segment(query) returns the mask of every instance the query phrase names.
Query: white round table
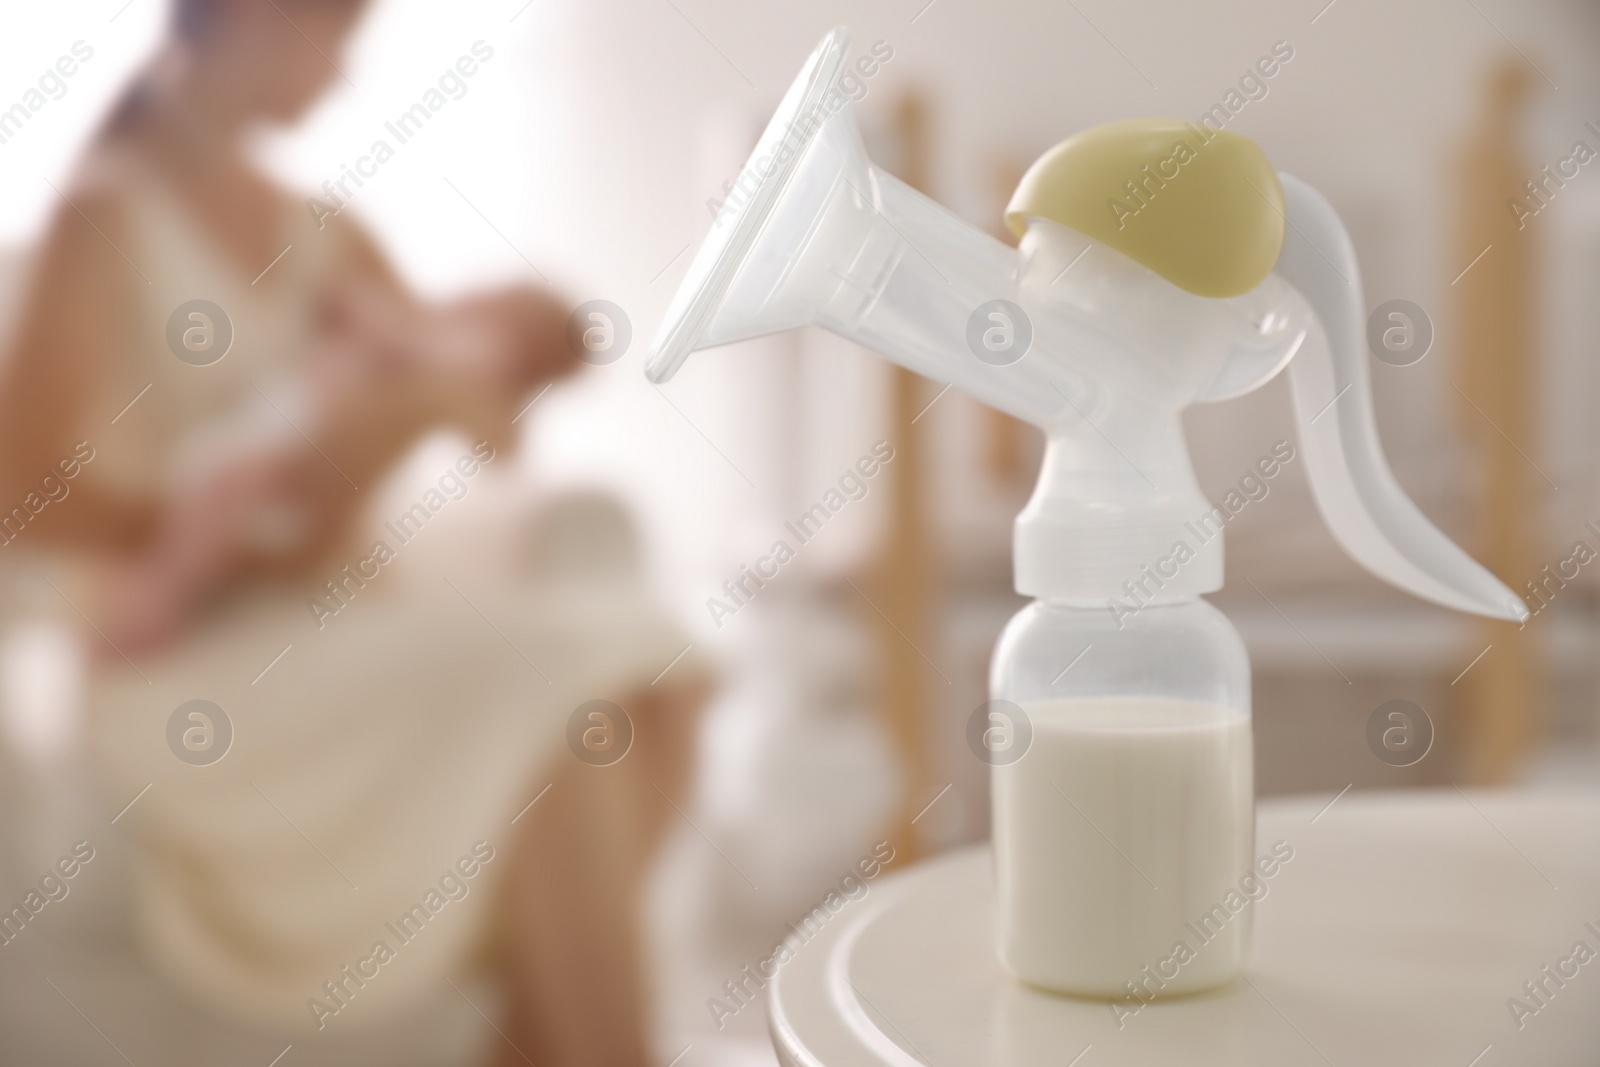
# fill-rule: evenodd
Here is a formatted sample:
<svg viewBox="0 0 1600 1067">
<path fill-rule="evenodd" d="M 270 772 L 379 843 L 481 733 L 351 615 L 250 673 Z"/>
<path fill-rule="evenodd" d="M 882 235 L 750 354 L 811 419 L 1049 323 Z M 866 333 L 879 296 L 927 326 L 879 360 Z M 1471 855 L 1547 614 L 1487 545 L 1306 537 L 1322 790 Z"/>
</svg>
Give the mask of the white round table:
<svg viewBox="0 0 1600 1067">
<path fill-rule="evenodd" d="M 1501 793 L 1448 790 L 1362 794 L 1263 802 L 1258 809 L 1257 853 L 1287 840 L 1295 855 L 1269 882 L 1270 891 L 1255 907 L 1255 949 L 1245 979 L 1207 993 L 1155 1001 L 1120 1020 L 1107 1002 L 1054 995 L 1025 986 L 1004 971 L 994 952 L 991 927 L 992 879 L 988 848 L 965 849 L 881 879 L 843 909 L 779 971 L 769 988 L 772 1037 L 785 1067 L 1033 1067 L 1332 1065 L 1336 1067 L 1593 1067 L 1600 1064 L 1600 795 L 1589 793 Z M 1573 955 L 1580 941 L 1596 954 L 1584 964 Z M 1524 982 L 1544 983 L 1536 1001 Z M 1511 997 L 1529 1009 L 1514 1015 Z"/>
</svg>

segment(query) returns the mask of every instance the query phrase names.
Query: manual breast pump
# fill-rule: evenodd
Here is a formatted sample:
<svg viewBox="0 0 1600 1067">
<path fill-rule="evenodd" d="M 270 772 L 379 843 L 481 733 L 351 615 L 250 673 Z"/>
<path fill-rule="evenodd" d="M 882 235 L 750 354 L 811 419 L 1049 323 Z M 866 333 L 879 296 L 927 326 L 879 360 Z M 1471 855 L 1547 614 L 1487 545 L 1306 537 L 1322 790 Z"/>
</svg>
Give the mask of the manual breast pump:
<svg viewBox="0 0 1600 1067">
<path fill-rule="evenodd" d="M 868 161 L 847 100 L 834 87 L 847 61 L 849 33 L 841 27 L 826 35 L 782 100 L 670 307 L 646 369 L 651 381 L 666 381 L 695 350 L 816 324 L 1043 429 L 1048 441 L 1038 486 L 1014 527 L 1015 589 L 1034 600 L 1006 626 L 991 663 L 989 708 L 1011 743 L 991 754 L 997 951 L 1013 974 L 1042 988 L 1086 996 L 1174 993 L 1214 986 L 1239 974 L 1248 960 L 1253 892 L 1268 858 L 1255 857 L 1249 663 L 1239 634 L 1201 595 L 1222 587 L 1223 536 L 1197 537 L 1192 523 L 1214 512 L 1197 485 L 1179 423 L 1185 406 L 1245 395 L 1288 366 L 1300 448 L 1319 511 L 1343 548 L 1369 571 L 1415 596 L 1458 610 L 1514 621 L 1526 616 L 1524 603 L 1431 524 L 1395 481 L 1379 446 L 1364 354 L 1363 297 L 1351 242 L 1332 206 L 1307 183 L 1274 172 L 1258 146 L 1234 132 L 1157 119 L 1118 122 L 1079 133 L 1044 154 L 1023 177 L 1005 216 L 1022 241 L 1016 250 L 972 227 Z M 1129 581 L 1150 594 L 1127 611 Z"/>
</svg>

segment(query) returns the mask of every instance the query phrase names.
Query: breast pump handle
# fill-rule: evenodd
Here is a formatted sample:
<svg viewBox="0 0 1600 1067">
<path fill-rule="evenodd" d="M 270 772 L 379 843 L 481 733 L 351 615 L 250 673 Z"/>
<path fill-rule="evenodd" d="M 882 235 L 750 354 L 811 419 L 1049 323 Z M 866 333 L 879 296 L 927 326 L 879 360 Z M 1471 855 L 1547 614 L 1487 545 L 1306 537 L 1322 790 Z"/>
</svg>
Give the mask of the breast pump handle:
<svg viewBox="0 0 1600 1067">
<path fill-rule="evenodd" d="M 1280 172 L 1287 226 L 1275 272 L 1295 289 L 1312 310 L 1301 351 L 1289 362 L 1289 378 L 1298 431 L 1316 504 L 1334 537 L 1352 558 L 1376 576 L 1423 599 L 1462 611 L 1515 622 L 1527 618 L 1528 608 L 1507 586 L 1466 554 L 1426 518 L 1396 481 L 1379 444 L 1364 344 L 1364 308 L 1358 266 L 1350 238 L 1334 208 L 1311 185 Z"/>
</svg>

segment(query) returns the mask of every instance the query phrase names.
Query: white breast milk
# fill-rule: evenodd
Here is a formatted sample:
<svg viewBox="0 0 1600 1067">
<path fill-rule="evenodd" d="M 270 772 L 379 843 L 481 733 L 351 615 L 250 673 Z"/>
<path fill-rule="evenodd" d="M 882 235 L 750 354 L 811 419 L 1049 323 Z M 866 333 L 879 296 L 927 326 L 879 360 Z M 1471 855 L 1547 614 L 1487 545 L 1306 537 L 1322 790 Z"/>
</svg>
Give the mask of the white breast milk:
<svg viewBox="0 0 1600 1067">
<path fill-rule="evenodd" d="M 1239 973 L 1249 953 L 1251 908 L 1215 910 L 1250 868 L 1253 846 L 1253 756 L 1249 717 L 1235 709 L 1203 703 L 1148 699 L 1079 699 L 1028 706 L 1033 732 L 1031 747 L 1018 762 L 993 768 L 999 940 L 1007 967 L 1025 980 L 1058 991 L 1097 996 L 1126 996 L 1133 981 L 1141 997 L 1206 988 Z M 1179 941 L 1190 951 L 1175 953 Z"/>
</svg>

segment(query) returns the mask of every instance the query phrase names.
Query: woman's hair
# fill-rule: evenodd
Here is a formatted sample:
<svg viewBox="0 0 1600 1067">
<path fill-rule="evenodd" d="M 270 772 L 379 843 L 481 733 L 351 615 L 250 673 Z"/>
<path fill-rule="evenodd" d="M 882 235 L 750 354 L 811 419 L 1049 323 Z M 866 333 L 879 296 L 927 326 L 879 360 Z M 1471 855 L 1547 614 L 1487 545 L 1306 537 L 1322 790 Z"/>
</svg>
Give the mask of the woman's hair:
<svg viewBox="0 0 1600 1067">
<path fill-rule="evenodd" d="M 227 5 L 227 0 L 172 0 L 169 19 L 167 42 L 130 82 L 109 113 L 96 140 L 104 140 L 125 132 L 148 108 L 154 96 L 160 68 L 173 61 L 173 47 L 200 47 L 211 33 Z"/>
<path fill-rule="evenodd" d="M 192 54 L 206 48 L 237 0 L 171 0 L 166 41 L 141 71 L 134 76 L 110 112 L 96 140 L 112 138 L 127 131 L 151 106 L 164 73 L 169 72 L 185 53 Z"/>
</svg>

